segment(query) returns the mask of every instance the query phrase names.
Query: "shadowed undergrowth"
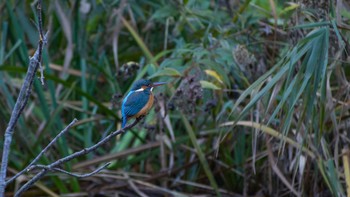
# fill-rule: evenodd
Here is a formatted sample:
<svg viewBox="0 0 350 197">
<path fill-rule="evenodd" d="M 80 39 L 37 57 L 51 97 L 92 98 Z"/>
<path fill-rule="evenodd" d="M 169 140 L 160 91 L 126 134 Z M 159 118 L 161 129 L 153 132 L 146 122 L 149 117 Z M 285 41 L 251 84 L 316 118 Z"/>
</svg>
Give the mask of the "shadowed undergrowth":
<svg viewBox="0 0 350 197">
<path fill-rule="evenodd" d="M 125 196 L 187 196 L 191 194 L 209 194 L 215 196 L 314 196 L 343 196 L 347 194 L 346 185 L 350 183 L 348 141 L 349 93 L 347 53 L 348 28 L 344 28 L 350 17 L 339 8 L 331 7 L 326 21 L 317 8 L 306 8 L 295 3 L 281 3 L 277 1 L 195 1 L 165 1 L 160 0 L 140 1 L 43 1 L 44 29 L 49 31 L 48 42 L 43 54 L 46 84 L 42 86 L 39 79 L 34 81 L 33 93 L 17 125 L 10 156 L 8 177 L 23 169 L 47 144 L 53 137 L 76 117 L 79 121 L 38 163 L 48 164 L 84 147 L 90 147 L 102 138 L 121 126 L 120 110 L 122 98 L 137 79 L 148 78 L 154 81 L 165 81 L 169 84 L 154 90 L 157 99 L 154 106 L 142 123 L 93 152 L 74 160 L 60 167 L 73 172 L 89 172 L 110 161 L 109 167 L 100 173 L 84 179 L 77 179 L 64 174 L 52 173 L 44 178 L 27 192 L 27 196 L 52 195 L 90 195 L 111 196 L 115 193 Z M 34 52 L 38 38 L 34 8 L 30 2 L 7 0 L 0 3 L 0 111 L 0 129 L 2 137 L 19 91 L 28 63 L 28 56 Z M 37 171 L 33 170 L 7 187 L 7 194 L 12 195 L 15 190 Z M 338 14 L 342 15 L 342 21 L 336 20 Z"/>
</svg>

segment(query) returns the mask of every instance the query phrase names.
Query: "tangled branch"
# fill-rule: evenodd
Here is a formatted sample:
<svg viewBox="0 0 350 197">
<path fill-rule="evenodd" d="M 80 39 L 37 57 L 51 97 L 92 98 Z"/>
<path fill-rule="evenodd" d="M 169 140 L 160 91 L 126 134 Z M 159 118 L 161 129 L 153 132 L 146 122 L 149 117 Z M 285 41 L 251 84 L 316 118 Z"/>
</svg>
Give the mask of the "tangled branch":
<svg viewBox="0 0 350 197">
<path fill-rule="evenodd" d="M 125 131 L 130 129 L 136 125 L 143 117 L 137 119 L 132 123 L 128 125 L 121 129 L 114 131 L 91 147 L 85 148 L 79 151 L 58 160 L 48 165 L 44 165 L 30 166 L 26 169 L 39 168 L 43 169 L 38 173 L 25 184 L 16 192 L 15 196 L 19 196 L 25 191 L 28 189 L 36 182 L 49 172 L 52 171 L 59 171 L 69 175 L 77 177 L 81 176 L 81 178 L 87 177 L 88 175 L 92 175 L 100 171 L 109 165 L 109 163 L 108 163 L 94 171 L 86 175 L 78 175 L 62 170 L 57 167 L 73 159 L 89 153 L 95 150 L 106 143 L 110 140 L 116 136 L 124 133 Z M 59 135 L 61 136 L 62 131 Z"/>
</svg>

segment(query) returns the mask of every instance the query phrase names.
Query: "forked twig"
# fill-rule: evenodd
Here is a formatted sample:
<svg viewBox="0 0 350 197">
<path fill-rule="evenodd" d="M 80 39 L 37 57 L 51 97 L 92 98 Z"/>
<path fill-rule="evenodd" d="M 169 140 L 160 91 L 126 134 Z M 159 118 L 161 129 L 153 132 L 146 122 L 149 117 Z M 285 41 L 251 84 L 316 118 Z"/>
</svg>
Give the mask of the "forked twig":
<svg viewBox="0 0 350 197">
<path fill-rule="evenodd" d="M 14 131 L 14 128 L 16 124 L 28 101 L 32 88 L 32 84 L 37 70 L 41 63 L 42 57 L 42 53 L 44 42 L 44 38 L 42 30 L 41 7 L 41 0 L 39 0 L 37 5 L 39 26 L 39 40 L 38 47 L 34 55 L 30 59 L 28 69 L 23 83 L 21 87 L 19 95 L 17 99 L 13 110 L 11 114 L 10 120 L 6 129 L 4 137 L 4 141 L 2 159 L 0 174 L 0 196 L 4 196 L 5 189 L 6 185 L 6 177 L 8 162 L 8 157 L 10 152 L 10 148 Z"/>
<path fill-rule="evenodd" d="M 139 118 L 137 118 L 134 122 L 128 125 L 121 129 L 115 131 L 110 134 L 104 138 L 102 139 L 94 145 L 90 147 L 86 148 L 60 159 L 48 165 L 44 168 L 37 174 L 33 177 L 16 192 L 15 196 L 19 196 L 25 191 L 28 189 L 36 182 L 40 179 L 51 170 L 53 170 L 62 164 L 80 156 L 85 155 L 95 150 L 106 143 L 107 142 L 111 139 L 120 134 L 123 134 L 125 131 L 130 129 L 136 125 L 143 117 Z"/>
<path fill-rule="evenodd" d="M 48 144 L 35 158 L 29 165 L 12 177 L 7 181 L 6 180 L 6 185 L 12 182 L 21 175 L 25 173 L 30 170 L 35 163 L 40 159 L 42 155 L 44 155 L 47 150 L 63 135 L 79 120 L 75 119 L 64 129 Z"/>
</svg>

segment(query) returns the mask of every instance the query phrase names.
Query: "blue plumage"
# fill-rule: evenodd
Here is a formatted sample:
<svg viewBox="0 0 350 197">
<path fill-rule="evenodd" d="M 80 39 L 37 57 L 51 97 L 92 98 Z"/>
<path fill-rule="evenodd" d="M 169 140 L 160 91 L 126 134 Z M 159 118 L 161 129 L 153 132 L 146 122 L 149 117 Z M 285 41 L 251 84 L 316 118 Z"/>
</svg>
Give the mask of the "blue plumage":
<svg viewBox="0 0 350 197">
<path fill-rule="evenodd" d="M 136 115 L 147 103 L 149 99 L 150 93 L 150 91 L 144 90 L 145 91 L 135 92 L 130 92 L 129 95 L 124 100 L 122 108 L 122 114 L 127 117 L 130 117 Z"/>
<path fill-rule="evenodd" d="M 137 81 L 133 84 L 133 85 L 131 89 L 132 92 L 134 90 L 135 91 L 141 88 L 143 87 L 141 86 L 145 86 L 148 87 L 152 85 L 151 81 L 146 79 L 141 79 Z"/>
<path fill-rule="evenodd" d="M 126 124 L 128 119 L 133 117 L 137 117 L 141 115 L 145 115 L 147 112 L 151 107 L 153 103 L 153 99 L 152 90 L 153 87 L 161 85 L 166 83 L 161 82 L 155 83 L 151 83 L 149 80 L 143 79 L 136 81 L 131 90 L 124 99 L 122 103 L 122 128 L 124 128 Z"/>
<path fill-rule="evenodd" d="M 125 126 L 128 118 L 133 116 L 137 114 L 147 103 L 149 99 L 151 93 L 150 88 L 146 88 L 145 90 L 141 91 L 136 91 L 143 87 L 144 86 L 148 86 L 152 83 L 148 80 L 142 79 L 138 81 L 133 85 L 132 89 L 124 99 L 122 105 L 122 129 Z"/>
</svg>

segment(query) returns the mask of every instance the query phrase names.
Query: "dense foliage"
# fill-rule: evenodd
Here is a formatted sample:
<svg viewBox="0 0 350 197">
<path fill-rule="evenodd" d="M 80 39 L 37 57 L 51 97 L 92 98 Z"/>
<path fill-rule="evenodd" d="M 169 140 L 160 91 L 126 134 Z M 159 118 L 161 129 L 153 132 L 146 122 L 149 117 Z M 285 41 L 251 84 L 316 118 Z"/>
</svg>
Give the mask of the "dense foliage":
<svg viewBox="0 0 350 197">
<path fill-rule="evenodd" d="M 347 23 L 350 18 L 346 8 L 327 1 L 302 1 L 294 2 L 254 0 L 204 0 L 156 0 L 138 1 L 134 0 L 68 1 L 43 1 L 43 27 L 49 34 L 43 57 L 45 69 L 45 86 L 41 85 L 40 80 L 35 80 L 32 95 L 16 127 L 11 151 L 8 177 L 25 167 L 59 131 L 75 118 L 80 120 L 39 162 L 47 164 L 83 148 L 91 146 L 110 132 L 120 128 L 122 97 L 130 90 L 132 83 L 141 78 L 169 82 L 166 86 L 157 87 L 154 91 L 157 98 L 154 107 L 140 124 L 96 151 L 74 160 L 61 167 L 66 170 L 79 173 L 89 172 L 111 160 L 108 168 L 100 173 L 84 179 L 79 179 L 60 173 L 51 173 L 30 189 L 26 195 L 90 195 L 111 196 L 115 193 L 125 196 L 153 196 L 203 194 L 230 196 L 250 195 L 265 196 L 343 196 L 347 193 L 345 185 L 350 184 L 349 144 L 349 73 L 347 56 L 349 29 Z M 35 6 L 28 1 L 5 0 L 0 2 L 0 129 L 2 137 L 28 66 L 28 56 L 32 55 L 38 43 L 37 20 Z M 37 171 L 33 170 L 6 188 L 9 195 Z"/>
</svg>

